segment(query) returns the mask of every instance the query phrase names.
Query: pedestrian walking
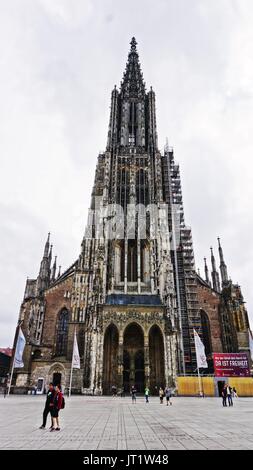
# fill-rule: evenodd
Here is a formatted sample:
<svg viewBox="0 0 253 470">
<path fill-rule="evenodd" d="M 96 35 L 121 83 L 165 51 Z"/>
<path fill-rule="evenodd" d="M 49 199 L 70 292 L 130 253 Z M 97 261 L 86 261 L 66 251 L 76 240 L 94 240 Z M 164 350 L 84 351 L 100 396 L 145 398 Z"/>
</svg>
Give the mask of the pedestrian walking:
<svg viewBox="0 0 253 470">
<path fill-rule="evenodd" d="M 43 413 L 43 423 L 40 427 L 40 429 L 45 429 L 47 420 L 47 417 L 51 410 L 53 406 L 53 401 L 55 392 L 54 388 L 53 383 L 50 383 L 46 398 L 45 407 Z M 53 420 L 51 416 L 51 425 L 50 429 L 52 429 L 53 425 Z"/>
<path fill-rule="evenodd" d="M 7 385 L 5 385 L 4 388 L 4 398 L 6 398 L 7 392 Z"/>
<path fill-rule="evenodd" d="M 136 391 L 137 393 L 135 386 L 132 386 L 131 390 L 132 402 L 133 403 L 137 404 L 136 403 Z"/>
<path fill-rule="evenodd" d="M 146 403 L 149 403 L 149 394 L 150 392 L 148 387 L 146 387 L 145 390 L 145 397 Z"/>
<path fill-rule="evenodd" d="M 112 393 L 115 398 L 117 395 L 117 388 L 114 384 L 112 387 Z"/>
<path fill-rule="evenodd" d="M 233 397 L 239 398 L 238 397 L 238 395 L 235 387 L 233 387 L 232 391 Z"/>
<path fill-rule="evenodd" d="M 164 392 L 163 388 L 161 386 L 159 390 L 160 404 L 163 404 Z"/>
<path fill-rule="evenodd" d="M 171 389 L 168 387 L 166 387 L 165 391 L 165 395 L 167 404 L 168 407 L 169 404 L 172 405 L 172 403 L 170 399 L 171 399 Z"/>
<path fill-rule="evenodd" d="M 223 407 L 227 407 L 227 384 L 224 384 L 224 386 L 222 390 L 222 401 Z"/>
<path fill-rule="evenodd" d="M 61 389 L 60 385 L 56 385 L 55 388 L 55 392 L 53 400 L 53 405 L 51 408 L 51 414 L 53 422 L 53 423 L 52 427 L 50 431 L 60 431 L 59 418 L 59 411 L 65 406 L 65 402 Z"/>
<path fill-rule="evenodd" d="M 229 407 L 232 406 L 233 406 L 232 393 L 232 389 L 228 384 L 227 386 L 227 395 Z"/>
</svg>

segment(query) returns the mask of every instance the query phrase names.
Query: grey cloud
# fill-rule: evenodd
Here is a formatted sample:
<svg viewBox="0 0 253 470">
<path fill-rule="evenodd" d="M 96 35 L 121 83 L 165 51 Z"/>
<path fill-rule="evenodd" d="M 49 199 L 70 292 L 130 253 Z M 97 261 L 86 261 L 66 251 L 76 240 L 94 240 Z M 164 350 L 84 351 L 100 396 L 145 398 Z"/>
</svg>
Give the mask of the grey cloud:
<svg viewBox="0 0 253 470">
<path fill-rule="evenodd" d="M 1 170 L 0 179 L 1 263 L 0 346 L 11 345 L 26 276 L 36 277 L 46 235 L 50 229 L 61 266 L 68 267 L 78 254 L 91 194 L 97 155 L 105 147 L 109 114 L 110 94 L 114 84 L 119 85 L 125 65 L 131 36 L 136 36 L 145 80 L 148 88 L 151 84 L 156 92 L 159 141 L 162 150 L 167 135 L 175 150 L 176 160 L 180 163 L 187 224 L 192 226 L 197 268 L 202 266 L 202 258 L 209 255 L 209 247 L 216 244 L 216 236 L 221 235 L 230 276 L 242 285 L 250 315 L 253 307 L 251 284 L 253 253 L 251 245 L 253 188 L 252 183 L 253 62 L 253 6 L 251 0 L 190 0 L 145 0 L 124 2 L 113 0 L 76 1 L 60 0 L 15 0 L 2 3 L 0 21 L 0 160 Z"/>
</svg>

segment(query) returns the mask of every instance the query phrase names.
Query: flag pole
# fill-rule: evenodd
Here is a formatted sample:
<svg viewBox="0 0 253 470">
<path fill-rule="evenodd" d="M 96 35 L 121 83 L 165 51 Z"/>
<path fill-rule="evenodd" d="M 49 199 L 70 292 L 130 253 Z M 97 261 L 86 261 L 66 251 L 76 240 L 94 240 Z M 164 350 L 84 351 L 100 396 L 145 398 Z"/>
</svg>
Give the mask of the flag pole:
<svg viewBox="0 0 253 470">
<path fill-rule="evenodd" d="M 15 356 L 14 354 L 13 360 L 11 372 L 10 379 L 8 387 L 8 392 L 7 394 L 9 397 L 11 385 L 12 381 L 14 368 L 15 360 Z"/>
<path fill-rule="evenodd" d="M 202 392 L 201 379 L 199 369 L 198 367 L 197 370 L 198 374 L 199 388 L 199 395 L 200 397 Z"/>
<path fill-rule="evenodd" d="M 73 349 L 72 354 L 72 358 L 71 369 L 70 378 L 69 393 L 69 398 L 71 395 L 72 379 L 73 373 L 73 360 L 74 348 L 75 340 L 76 328 L 75 326 L 74 334 Z"/>
<path fill-rule="evenodd" d="M 71 364 L 70 382 L 69 389 L 69 398 L 71 396 L 71 392 L 72 382 L 73 366 Z"/>
<path fill-rule="evenodd" d="M 14 368 L 15 362 L 16 350 L 17 340 L 16 342 L 15 349 L 13 357 L 11 372 L 10 379 L 9 383 L 7 396 L 9 396 L 11 387 L 11 385 L 13 377 Z M 21 326 L 21 324 L 20 324 L 18 329 L 18 333 L 16 337 L 17 338 L 19 337 Z"/>
</svg>

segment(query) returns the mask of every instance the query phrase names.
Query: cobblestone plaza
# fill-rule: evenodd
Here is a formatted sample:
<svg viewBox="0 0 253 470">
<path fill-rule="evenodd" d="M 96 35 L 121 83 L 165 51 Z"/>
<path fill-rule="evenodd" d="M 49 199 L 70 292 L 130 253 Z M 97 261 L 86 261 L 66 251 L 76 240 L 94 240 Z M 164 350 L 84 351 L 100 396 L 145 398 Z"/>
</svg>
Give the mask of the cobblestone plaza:
<svg viewBox="0 0 253 470">
<path fill-rule="evenodd" d="M 93 397 L 75 396 L 66 399 L 66 408 L 60 412 L 61 432 L 49 433 L 50 420 L 48 417 L 47 430 L 40 430 L 39 427 L 42 423 L 42 414 L 45 398 L 40 396 L 12 396 L 4 398 L 0 395 L 0 449 L 59 450 L 67 449 L 76 450 L 189 450 L 204 450 L 253 449 L 253 398 L 241 398 L 235 399 L 233 408 L 222 408 L 221 399 L 215 398 L 173 398 L 173 406 L 160 405 L 158 397 L 151 397 L 149 405 L 144 402 L 144 397 L 138 397 L 136 405 L 131 403 L 131 397 Z"/>
</svg>

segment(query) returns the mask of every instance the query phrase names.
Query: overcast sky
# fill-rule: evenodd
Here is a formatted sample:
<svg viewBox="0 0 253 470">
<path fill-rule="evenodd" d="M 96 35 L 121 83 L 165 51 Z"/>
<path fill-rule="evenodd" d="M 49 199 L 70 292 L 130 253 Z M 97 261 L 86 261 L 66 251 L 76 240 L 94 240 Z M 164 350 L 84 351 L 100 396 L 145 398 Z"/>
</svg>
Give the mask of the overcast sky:
<svg viewBox="0 0 253 470">
<path fill-rule="evenodd" d="M 174 148 L 176 161 L 180 162 L 186 221 L 192 227 L 196 264 L 203 271 L 203 256 L 210 258 L 210 246 L 214 245 L 217 256 L 217 236 L 221 237 L 229 273 L 232 279 L 242 286 L 249 313 L 253 319 L 252 269 L 253 263 L 252 175 L 253 143 L 253 4 L 252 0 L 52 0 L 0 0 L 0 286 L 0 347 L 11 346 L 25 284 L 26 277 L 37 277 L 47 232 L 51 231 L 54 250 L 64 270 L 78 257 L 85 225 L 98 152 L 105 149 L 109 117 L 110 95 L 114 84 L 119 85 L 125 66 L 131 37 L 136 36 L 144 78 L 148 88 L 151 84 L 156 93 L 159 146 L 163 149 L 166 137 Z"/>
</svg>

